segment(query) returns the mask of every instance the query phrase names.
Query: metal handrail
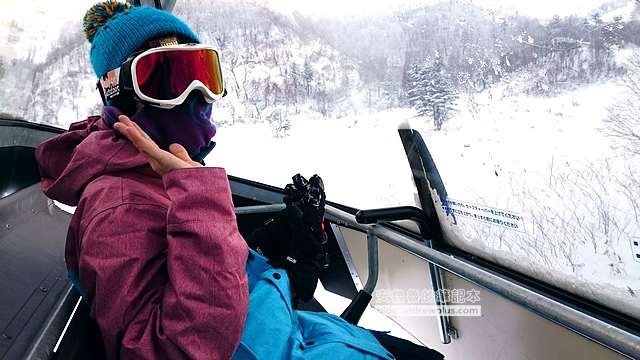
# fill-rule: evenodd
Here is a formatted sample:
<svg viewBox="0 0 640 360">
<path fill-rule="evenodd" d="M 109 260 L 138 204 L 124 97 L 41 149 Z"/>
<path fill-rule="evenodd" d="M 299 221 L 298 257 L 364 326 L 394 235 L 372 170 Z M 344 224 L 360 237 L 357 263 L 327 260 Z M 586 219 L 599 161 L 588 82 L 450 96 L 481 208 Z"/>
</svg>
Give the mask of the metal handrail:
<svg viewBox="0 0 640 360">
<path fill-rule="evenodd" d="M 254 214 L 270 212 L 277 212 L 284 209 L 287 206 L 284 204 L 269 204 L 265 205 L 257 205 L 251 206 L 235 207 L 235 215 Z"/>
<path fill-rule="evenodd" d="M 409 220 L 413 221 L 418 225 L 421 237 L 426 247 L 433 248 L 433 234 L 428 224 L 429 220 L 422 210 L 416 207 L 405 206 L 399 207 L 365 210 L 361 210 L 356 213 L 355 218 L 358 223 L 365 224 L 373 224 L 401 220 Z M 439 268 L 434 264 L 429 261 L 428 266 L 432 289 L 435 295 L 434 301 L 436 308 L 446 306 L 446 302 L 439 296 L 444 288 Z M 436 317 L 441 343 L 448 344 L 452 341 L 450 333 L 457 334 L 457 331 L 451 326 L 448 316 L 439 313 Z M 371 232 L 367 232 L 368 236 L 372 236 Z"/>
<path fill-rule="evenodd" d="M 371 301 L 373 292 L 377 283 L 379 274 L 378 242 L 375 234 L 371 233 L 367 233 L 367 254 L 368 274 L 367 281 L 363 289 L 358 292 L 347 307 L 340 316 L 347 321 L 357 325 Z"/>
<path fill-rule="evenodd" d="M 368 262 L 368 275 L 366 283 L 363 289 L 368 294 L 372 295 L 378 280 L 379 272 L 378 240 L 376 235 L 372 233 L 368 233 L 367 236 Z"/>
</svg>

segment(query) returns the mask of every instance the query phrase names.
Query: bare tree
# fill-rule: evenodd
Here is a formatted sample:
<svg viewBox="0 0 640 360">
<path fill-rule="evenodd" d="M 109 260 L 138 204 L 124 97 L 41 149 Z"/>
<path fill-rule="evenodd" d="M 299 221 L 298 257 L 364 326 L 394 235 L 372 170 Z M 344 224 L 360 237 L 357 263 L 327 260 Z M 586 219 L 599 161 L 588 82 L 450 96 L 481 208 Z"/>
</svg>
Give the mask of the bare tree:
<svg viewBox="0 0 640 360">
<path fill-rule="evenodd" d="M 640 53 L 635 52 L 630 62 L 630 68 L 627 74 L 623 78 L 623 83 L 626 88 L 626 92 L 608 109 L 608 115 L 605 120 L 605 125 L 602 130 L 604 134 L 613 138 L 619 148 L 632 155 L 640 155 L 640 57 Z"/>
</svg>

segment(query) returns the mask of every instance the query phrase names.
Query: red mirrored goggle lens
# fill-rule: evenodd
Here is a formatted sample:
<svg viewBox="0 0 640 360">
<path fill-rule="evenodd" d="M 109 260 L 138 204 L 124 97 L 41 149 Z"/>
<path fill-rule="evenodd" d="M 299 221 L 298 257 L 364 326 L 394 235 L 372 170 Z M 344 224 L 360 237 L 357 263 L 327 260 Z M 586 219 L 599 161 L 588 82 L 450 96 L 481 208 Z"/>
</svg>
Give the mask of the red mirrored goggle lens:
<svg viewBox="0 0 640 360">
<path fill-rule="evenodd" d="M 184 93 L 194 80 L 202 82 L 214 95 L 220 95 L 224 92 L 221 70 L 218 55 L 213 49 L 199 49 L 197 50 L 172 50 L 153 53 L 144 56 L 138 60 L 135 70 L 139 89 L 145 95 L 153 99 L 162 100 L 171 100 L 177 98 Z"/>
</svg>

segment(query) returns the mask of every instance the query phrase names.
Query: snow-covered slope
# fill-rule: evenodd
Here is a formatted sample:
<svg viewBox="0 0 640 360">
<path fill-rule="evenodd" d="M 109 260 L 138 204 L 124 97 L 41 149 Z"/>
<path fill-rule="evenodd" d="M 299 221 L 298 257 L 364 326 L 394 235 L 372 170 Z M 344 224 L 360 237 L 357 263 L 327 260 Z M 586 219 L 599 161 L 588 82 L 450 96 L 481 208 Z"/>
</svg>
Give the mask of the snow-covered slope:
<svg viewBox="0 0 640 360">
<path fill-rule="evenodd" d="M 635 214 L 639 210 L 628 193 L 629 187 L 638 193 L 638 184 L 624 181 L 637 175 L 631 167 L 635 158 L 629 158 L 613 148 L 614 142 L 602 134 L 607 107 L 618 98 L 625 88 L 613 82 L 586 87 L 554 98 L 531 98 L 523 95 L 501 98 L 498 91 L 485 92 L 476 97 L 475 111 L 466 110 L 462 102 L 460 114 L 443 126 L 442 131 L 433 131 L 430 119 L 414 117 L 414 111 L 401 109 L 334 120 L 296 117 L 288 138 L 274 138 L 265 124 L 241 125 L 220 128 L 215 138 L 219 145 L 206 160 L 209 166 L 224 166 L 230 174 L 284 187 L 298 171 L 305 175 L 320 174 L 326 183 L 328 199 L 358 208 L 376 208 L 388 206 L 415 205 L 415 190 L 397 130 L 399 124 L 406 121 L 421 132 L 435 160 L 451 199 L 506 210 L 524 217 L 524 231 L 513 231 L 485 222 L 457 217 L 457 225 L 448 225 L 448 239 L 457 246 L 640 318 L 635 302 L 639 289 L 637 279 L 640 263 L 635 261 L 630 240 L 640 238 L 640 227 Z"/>
</svg>

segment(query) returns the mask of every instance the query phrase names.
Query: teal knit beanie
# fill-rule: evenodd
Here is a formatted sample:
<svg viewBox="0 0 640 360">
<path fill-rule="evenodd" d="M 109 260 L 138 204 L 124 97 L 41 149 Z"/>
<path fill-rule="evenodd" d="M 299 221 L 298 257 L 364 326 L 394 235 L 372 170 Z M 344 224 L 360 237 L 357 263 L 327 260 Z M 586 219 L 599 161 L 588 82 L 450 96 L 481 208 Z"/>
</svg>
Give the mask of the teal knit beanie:
<svg viewBox="0 0 640 360">
<path fill-rule="evenodd" d="M 146 6 L 132 7 L 127 3 L 122 3 L 114 0 L 98 3 L 88 10 L 83 21 L 84 34 L 91 44 L 90 57 L 95 73 L 99 77 L 114 69 L 118 68 L 134 52 L 142 48 L 150 41 L 165 36 L 176 35 L 183 36 L 196 43 L 200 43 L 198 38 L 187 25 L 176 17 L 165 11 Z"/>
</svg>

